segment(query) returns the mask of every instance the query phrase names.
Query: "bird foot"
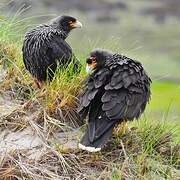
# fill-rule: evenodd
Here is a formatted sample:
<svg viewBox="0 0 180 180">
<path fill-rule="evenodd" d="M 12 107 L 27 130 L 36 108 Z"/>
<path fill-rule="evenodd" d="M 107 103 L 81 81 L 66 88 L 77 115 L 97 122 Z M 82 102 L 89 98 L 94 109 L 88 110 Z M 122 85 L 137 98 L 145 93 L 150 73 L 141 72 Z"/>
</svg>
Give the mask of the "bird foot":
<svg viewBox="0 0 180 180">
<path fill-rule="evenodd" d="M 114 134 L 123 136 L 124 135 L 131 132 L 131 130 L 128 126 L 127 122 L 122 122 L 121 124 L 114 129 Z"/>
</svg>

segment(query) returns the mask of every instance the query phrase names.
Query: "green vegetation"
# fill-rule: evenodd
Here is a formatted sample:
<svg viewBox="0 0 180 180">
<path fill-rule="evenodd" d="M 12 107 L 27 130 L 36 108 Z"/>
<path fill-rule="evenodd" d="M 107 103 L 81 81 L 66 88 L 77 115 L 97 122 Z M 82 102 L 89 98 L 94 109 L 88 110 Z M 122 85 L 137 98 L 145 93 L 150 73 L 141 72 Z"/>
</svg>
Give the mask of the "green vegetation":
<svg viewBox="0 0 180 180">
<path fill-rule="evenodd" d="M 180 112 L 180 85 L 175 83 L 169 82 L 163 82 L 154 81 L 152 87 L 152 101 L 151 101 L 149 109 L 157 111 L 173 111 L 174 114 L 179 114 Z"/>
<path fill-rule="evenodd" d="M 34 133 L 40 137 L 45 149 L 37 161 L 33 160 L 27 161 L 28 154 L 28 150 L 21 150 L 13 151 L 3 155 L 0 160 L 0 177 L 6 179 L 18 177 L 26 179 L 41 178 L 47 179 L 64 178 L 78 178 L 94 179 L 98 177 L 102 179 L 178 179 L 180 175 L 179 169 L 180 165 L 180 141 L 179 137 L 180 131 L 179 117 L 180 113 L 180 86 L 175 83 L 157 80 L 154 80 L 152 86 L 152 100 L 146 112 L 140 121 L 130 122 L 131 132 L 123 135 L 119 132 L 115 132 L 112 140 L 106 148 L 101 153 L 93 154 L 82 152 L 77 149 L 65 149 L 61 143 L 55 143 L 57 133 L 59 129 L 66 131 L 75 127 L 79 124 L 75 108 L 77 105 L 77 96 L 81 88 L 80 82 L 86 77 L 84 68 L 80 74 L 69 77 L 69 73 L 65 70 L 61 71 L 57 71 L 55 78 L 51 83 L 45 85 L 44 89 L 38 90 L 34 87 L 32 78 L 24 68 L 21 55 L 22 37 L 17 37 L 17 33 L 20 27 L 26 27 L 26 20 L 20 20 L 16 17 L 10 19 L 2 18 L 0 22 L 0 67 L 5 69 L 6 73 L 0 84 L 0 93 L 4 95 L 9 92 L 13 99 L 21 100 L 21 106 L 7 114 L 0 117 L 0 129 L 9 129 L 9 132 L 18 132 L 30 127 Z M 79 44 L 85 44 L 83 52 L 78 52 L 78 45 L 75 49 L 77 55 L 83 63 L 86 56 L 92 47 L 101 45 L 100 41 L 95 41 L 88 47 L 89 44 L 85 41 Z M 107 48 L 112 47 L 113 50 L 117 50 L 113 45 L 115 41 L 117 46 L 117 39 L 109 44 L 109 40 L 102 45 Z M 75 39 L 71 39 L 73 45 Z M 79 134 L 82 134 L 80 129 Z"/>
</svg>

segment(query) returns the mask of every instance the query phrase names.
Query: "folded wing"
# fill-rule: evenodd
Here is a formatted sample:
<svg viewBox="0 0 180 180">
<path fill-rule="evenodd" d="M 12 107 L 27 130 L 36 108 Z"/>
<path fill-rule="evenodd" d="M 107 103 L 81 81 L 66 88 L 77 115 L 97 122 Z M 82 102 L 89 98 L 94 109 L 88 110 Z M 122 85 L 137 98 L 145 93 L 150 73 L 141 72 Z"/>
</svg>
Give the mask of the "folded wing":
<svg viewBox="0 0 180 180">
<path fill-rule="evenodd" d="M 110 120 L 132 120 L 135 118 L 137 119 L 144 110 L 146 105 L 149 100 L 150 96 L 150 83 L 151 81 L 145 72 L 141 64 L 128 58 L 118 62 L 118 58 L 122 58 L 122 56 L 117 56 L 112 60 L 116 60 L 114 63 L 110 62 L 110 69 L 111 67 L 113 73 L 108 84 L 105 87 L 105 92 L 101 99 L 103 103 L 102 109 Z"/>
</svg>

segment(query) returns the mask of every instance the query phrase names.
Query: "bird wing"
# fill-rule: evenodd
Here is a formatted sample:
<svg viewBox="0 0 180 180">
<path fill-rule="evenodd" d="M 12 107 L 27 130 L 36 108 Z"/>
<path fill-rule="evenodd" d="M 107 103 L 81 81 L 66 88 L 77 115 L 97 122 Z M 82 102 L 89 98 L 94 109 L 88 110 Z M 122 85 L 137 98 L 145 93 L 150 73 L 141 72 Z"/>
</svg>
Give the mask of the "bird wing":
<svg viewBox="0 0 180 180">
<path fill-rule="evenodd" d="M 133 120 L 134 118 L 138 118 L 140 115 L 144 110 L 147 102 L 148 102 L 150 95 L 150 80 L 148 76 L 146 74 L 141 64 L 138 62 L 131 60 L 128 60 L 124 61 L 120 61 L 110 65 L 110 70 L 111 68 L 112 75 L 109 82 L 105 87 L 105 91 L 101 99 L 103 103 L 102 108 L 102 110 L 106 112 L 107 117 L 111 120 Z"/>
<path fill-rule="evenodd" d="M 102 91 L 98 91 L 105 85 L 107 80 L 108 80 L 109 76 L 109 70 L 105 68 L 98 70 L 91 75 L 84 81 L 85 91 L 81 94 L 79 98 L 80 102 L 80 105 L 78 109 L 78 112 L 82 118 L 83 118 L 87 115 L 89 107 L 89 106 L 94 99 L 98 94 L 99 93 L 103 92 Z"/>
<path fill-rule="evenodd" d="M 49 60 L 48 62 L 53 62 L 57 61 L 61 65 L 68 65 L 70 63 L 72 55 L 72 50 L 70 46 L 69 46 L 67 42 L 57 36 L 54 36 L 51 40 L 50 42 L 46 43 L 45 43 L 44 47 L 45 45 L 45 53 Z"/>
<path fill-rule="evenodd" d="M 63 65 L 67 65 L 71 61 L 72 51 L 71 47 L 68 45 L 66 41 L 65 41 L 57 35 L 54 34 L 49 38 L 46 34 L 47 38 L 45 38 L 42 33 L 40 36 L 36 36 L 32 34 L 28 34 L 25 39 L 22 50 L 23 52 L 23 59 L 26 69 L 34 76 L 41 80 L 45 80 L 46 78 L 46 72 L 49 67 L 52 71 L 52 73 L 56 70 L 57 64 Z"/>
</svg>

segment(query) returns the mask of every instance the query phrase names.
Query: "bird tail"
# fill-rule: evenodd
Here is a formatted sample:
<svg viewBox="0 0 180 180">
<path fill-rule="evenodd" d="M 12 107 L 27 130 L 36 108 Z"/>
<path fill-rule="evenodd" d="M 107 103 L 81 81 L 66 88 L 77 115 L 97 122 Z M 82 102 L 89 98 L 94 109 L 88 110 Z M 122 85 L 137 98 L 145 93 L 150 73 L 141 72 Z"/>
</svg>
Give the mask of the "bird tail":
<svg viewBox="0 0 180 180">
<path fill-rule="evenodd" d="M 83 150 L 86 150 L 90 152 L 95 152 L 100 151 L 103 146 L 105 145 L 108 140 L 112 135 L 112 131 L 116 123 L 116 121 L 113 121 L 107 118 L 106 113 L 101 110 L 97 117 L 93 119 L 89 119 L 88 127 L 84 135 L 79 144 L 79 148 Z"/>
</svg>

